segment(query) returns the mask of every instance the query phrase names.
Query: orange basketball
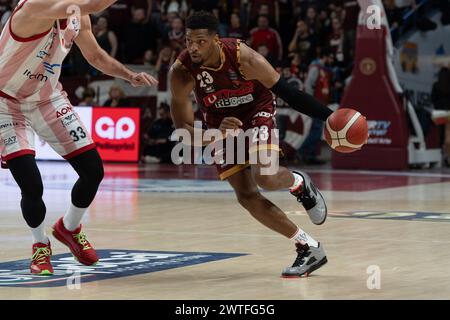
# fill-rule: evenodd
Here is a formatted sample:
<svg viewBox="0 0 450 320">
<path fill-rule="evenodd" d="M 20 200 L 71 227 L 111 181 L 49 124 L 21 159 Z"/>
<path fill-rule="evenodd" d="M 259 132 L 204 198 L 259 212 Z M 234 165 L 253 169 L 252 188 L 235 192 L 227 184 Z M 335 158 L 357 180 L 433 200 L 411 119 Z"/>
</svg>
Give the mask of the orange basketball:
<svg viewBox="0 0 450 320">
<path fill-rule="evenodd" d="M 365 117 L 355 110 L 347 108 L 341 108 L 330 115 L 326 122 L 324 130 L 325 139 L 332 149 L 344 153 L 350 153 L 360 149 L 367 142 L 368 136 L 368 125 Z"/>
</svg>

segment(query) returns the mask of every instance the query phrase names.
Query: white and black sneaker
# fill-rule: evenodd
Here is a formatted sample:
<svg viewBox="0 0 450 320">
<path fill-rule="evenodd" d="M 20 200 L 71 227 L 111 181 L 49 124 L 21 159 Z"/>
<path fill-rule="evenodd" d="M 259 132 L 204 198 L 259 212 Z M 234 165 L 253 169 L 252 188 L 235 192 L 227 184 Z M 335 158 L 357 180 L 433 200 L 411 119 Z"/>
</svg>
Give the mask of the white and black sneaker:
<svg viewBox="0 0 450 320">
<path fill-rule="evenodd" d="M 302 205 L 307 212 L 310 219 L 314 224 L 319 225 L 323 224 L 327 217 L 327 207 L 324 199 L 322 195 L 318 189 L 314 185 L 310 177 L 306 173 L 298 171 L 293 172 L 299 175 L 303 178 L 303 183 L 298 189 L 289 191 L 298 199 L 296 200 L 302 204 Z"/>
<path fill-rule="evenodd" d="M 327 263 L 327 258 L 323 249 L 319 243 L 319 247 L 311 247 L 307 244 L 303 245 L 299 243 L 296 243 L 297 250 L 297 257 L 292 266 L 284 269 L 282 273 L 282 277 L 288 278 L 307 277 L 314 271 L 321 267 Z"/>
</svg>

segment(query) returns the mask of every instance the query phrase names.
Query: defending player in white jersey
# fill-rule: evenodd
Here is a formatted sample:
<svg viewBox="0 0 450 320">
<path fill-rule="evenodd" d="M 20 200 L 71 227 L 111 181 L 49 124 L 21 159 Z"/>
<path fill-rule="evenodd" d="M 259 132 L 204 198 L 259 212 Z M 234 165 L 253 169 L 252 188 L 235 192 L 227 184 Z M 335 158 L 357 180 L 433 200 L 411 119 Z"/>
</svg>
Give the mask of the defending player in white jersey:
<svg viewBox="0 0 450 320">
<path fill-rule="evenodd" d="M 127 80 L 134 86 L 152 86 L 158 82 L 146 73 L 135 73 L 107 54 L 98 44 L 92 32 L 89 14 L 103 11 L 117 0 L 21 0 L 10 17 L 0 37 L 0 152 L 2 158 L 7 164 L 22 193 L 21 207 L 23 215 L 33 235 L 32 258 L 30 269 L 32 274 L 49 275 L 53 273 L 50 242 L 45 232 L 44 223 L 46 208 L 42 199 L 43 191 L 42 180 L 34 158 L 34 133 L 36 133 L 50 145 L 73 166 L 79 177 L 72 190 L 71 203 L 65 215 L 58 220 L 53 227 L 53 235 L 69 248 L 77 260 L 86 265 L 96 264 L 98 256 L 81 229 L 81 219 L 93 200 L 103 177 L 103 168 L 102 161 L 89 134 L 74 111 L 59 81 L 62 63 L 74 43 L 79 47 L 83 55 L 90 64 L 104 73 Z"/>
</svg>

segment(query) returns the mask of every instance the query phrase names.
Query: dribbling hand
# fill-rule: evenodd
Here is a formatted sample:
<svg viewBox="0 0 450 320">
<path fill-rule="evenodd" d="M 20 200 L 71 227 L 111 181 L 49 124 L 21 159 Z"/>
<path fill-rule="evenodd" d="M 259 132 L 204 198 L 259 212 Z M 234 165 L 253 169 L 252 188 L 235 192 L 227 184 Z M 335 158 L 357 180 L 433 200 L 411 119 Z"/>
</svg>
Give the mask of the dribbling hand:
<svg viewBox="0 0 450 320">
<path fill-rule="evenodd" d="M 243 124 L 240 120 L 234 117 L 225 117 L 222 121 L 219 127 L 219 129 L 224 135 L 225 138 L 227 134 L 229 134 L 236 135 L 232 133 L 234 132 L 232 131 L 238 130 Z"/>
</svg>

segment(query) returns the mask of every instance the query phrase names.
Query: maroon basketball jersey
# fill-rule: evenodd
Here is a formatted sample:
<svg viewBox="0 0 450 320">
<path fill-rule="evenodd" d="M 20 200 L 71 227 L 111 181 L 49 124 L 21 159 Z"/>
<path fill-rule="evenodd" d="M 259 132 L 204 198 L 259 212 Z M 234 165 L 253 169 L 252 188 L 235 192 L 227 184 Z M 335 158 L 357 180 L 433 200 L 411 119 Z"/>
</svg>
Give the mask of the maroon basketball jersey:
<svg viewBox="0 0 450 320">
<path fill-rule="evenodd" d="M 208 128 L 218 128 L 221 122 L 224 117 L 235 117 L 241 120 L 244 124 L 250 121 L 255 114 L 262 111 L 270 112 L 274 109 L 275 103 L 271 91 L 266 88 L 258 81 L 245 79 L 240 71 L 240 40 L 232 38 L 222 38 L 219 42 L 221 50 L 221 65 L 217 68 L 211 68 L 202 66 L 192 63 L 191 59 L 187 50 L 182 51 L 178 57 L 178 59 L 190 73 L 195 80 L 195 95 L 198 103 L 201 107 Z"/>
</svg>

